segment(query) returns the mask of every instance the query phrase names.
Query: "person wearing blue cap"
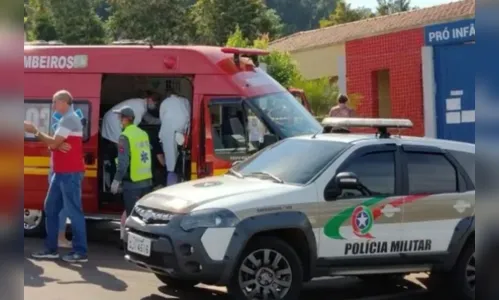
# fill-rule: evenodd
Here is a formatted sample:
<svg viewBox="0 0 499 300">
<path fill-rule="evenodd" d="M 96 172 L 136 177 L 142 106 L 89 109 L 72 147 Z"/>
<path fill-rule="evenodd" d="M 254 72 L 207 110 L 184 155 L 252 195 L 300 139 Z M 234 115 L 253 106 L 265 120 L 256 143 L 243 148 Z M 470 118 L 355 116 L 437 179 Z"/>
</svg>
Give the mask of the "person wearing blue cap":
<svg viewBox="0 0 499 300">
<path fill-rule="evenodd" d="M 151 152 L 151 146 L 148 134 L 134 123 L 135 119 L 135 115 L 132 108 L 126 106 L 114 111 L 120 121 L 122 128 L 122 132 L 119 138 L 118 145 L 117 169 L 111 185 L 111 193 L 118 194 L 122 189 L 126 217 L 130 216 L 137 201 L 152 190 L 153 180 Z M 121 236 L 122 241 L 124 236 L 124 221 L 122 217 Z"/>
</svg>

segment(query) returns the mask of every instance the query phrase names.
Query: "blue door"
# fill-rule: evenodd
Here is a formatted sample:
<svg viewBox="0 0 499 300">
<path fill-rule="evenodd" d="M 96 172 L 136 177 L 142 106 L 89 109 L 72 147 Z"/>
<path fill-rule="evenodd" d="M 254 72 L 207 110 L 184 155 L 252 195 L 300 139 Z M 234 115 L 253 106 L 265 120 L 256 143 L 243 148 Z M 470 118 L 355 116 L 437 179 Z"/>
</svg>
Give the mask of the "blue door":
<svg viewBox="0 0 499 300">
<path fill-rule="evenodd" d="M 476 69 L 474 63 L 474 44 L 462 44 L 458 45 L 434 46 L 434 55 L 435 75 L 437 91 L 436 97 L 437 131 L 438 138 L 452 140 L 475 143 L 475 79 Z"/>
</svg>

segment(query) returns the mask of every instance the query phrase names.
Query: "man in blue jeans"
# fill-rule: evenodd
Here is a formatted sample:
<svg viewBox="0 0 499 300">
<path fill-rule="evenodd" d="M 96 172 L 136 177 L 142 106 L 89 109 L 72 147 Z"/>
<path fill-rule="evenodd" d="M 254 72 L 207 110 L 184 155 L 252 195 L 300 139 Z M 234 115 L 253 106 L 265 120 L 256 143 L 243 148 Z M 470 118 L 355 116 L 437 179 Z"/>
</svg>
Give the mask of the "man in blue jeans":
<svg viewBox="0 0 499 300">
<path fill-rule="evenodd" d="M 64 207 L 71 222 L 73 235 L 72 252 L 62 258 L 65 262 L 76 263 L 82 263 L 88 261 L 87 250 L 86 224 L 82 206 L 82 184 L 85 168 L 83 160 L 83 126 L 79 117 L 72 108 L 73 99 L 69 91 L 58 91 L 53 98 L 53 109 L 62 116 L 53 136 L 41 132 L 32 123 L 25 121 L 24 126 L 25 132 L 33 134 L 40 141 L 44 143 L 51 149 L 57 149 L 64 143 L 70 146 L 68 151 L 52 151 L 53 174 L 45 202 L 46 227 L 47 235 L 45 242 L 45 250 L 32 254 L 32 258 L 43 259 L 54 259 L 59 258 L 58 248 L 59 214 Z"/>
</svg>

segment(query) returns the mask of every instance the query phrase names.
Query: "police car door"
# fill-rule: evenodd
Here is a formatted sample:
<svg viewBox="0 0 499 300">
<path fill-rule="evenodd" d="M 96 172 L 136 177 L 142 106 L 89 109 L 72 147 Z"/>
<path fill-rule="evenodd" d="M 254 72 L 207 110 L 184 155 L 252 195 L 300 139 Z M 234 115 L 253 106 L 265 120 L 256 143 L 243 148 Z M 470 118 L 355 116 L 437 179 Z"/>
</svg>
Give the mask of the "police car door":
<svg viewBox="0 0 499 300">
<path fill-rule="evenodd" d="M 475 194 L 473 182 L 463 168 L 453 156 L 440 148 L 416 145 L 403 145 L 403 159 L 406 171 L 407 191 L 408 195 L 403 206 L 403 242 L 400 250 L 411 257 L 423 256 L 427 257 L 427 253 L 442 254 L 449 250 L 452 243 L 458 241 L 470 226 L 474 216 Z"/>
<path fill-rule="evenodd" d="M 400 207 L 402 196 L 402 179 L 400 169 L 400 151 L 398 146 L 394 144 L 382 144 L 384 145 L 364 146 L 355 150 L 339 165 L 325 189 L 324 194 L 324 202 L 320 204 L 320 218 L 323 228 L 319 243 L 319 257 L 333 263 L 346 264 L 363 258 L 374 258 L 384 256 L 397 255 L 399 250 L 392 245 L 401 240 L 401 231 L 402 215 Z M 347 179 L 344 183 L 339 183 L 340 178 Z M 347 258 L 354 260 L 344 260 Z"/>
</svg>

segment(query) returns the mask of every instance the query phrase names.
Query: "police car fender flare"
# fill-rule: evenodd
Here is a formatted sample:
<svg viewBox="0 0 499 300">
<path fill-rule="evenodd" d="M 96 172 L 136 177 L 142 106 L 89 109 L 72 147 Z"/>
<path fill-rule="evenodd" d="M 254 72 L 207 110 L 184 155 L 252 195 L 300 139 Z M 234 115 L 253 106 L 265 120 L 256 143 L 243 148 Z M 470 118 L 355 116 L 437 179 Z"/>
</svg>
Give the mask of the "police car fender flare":
<svg viewBox="0 0 499 300">
<path fill-rule="evenodd" d="M 449 254 L 444 264 L 444 268 L 447 270 L 451 270 L 454 266 L 458 259 L 462 251 L 465 247 L 470 237 L 475 231 L 475 215 L 467 218 L 462 219 L 456 227 L 449 246 L 448 252 Z"/>
<path fill-rule="evenodd" d="M 317 244 L 312 225 L 305 214 L 301 212 L 280 212 L 256 216 L 245 219 L 238 224 L 228 247 L 225 259 L 226 265 L 220 281 L 221 284 L 227 284 L 230 279 L 234 274 L 237 262 L 239 261 L 243 252 L 251 238 L 261 233 L 277 230 L 296 229 L 301 230 L 304 234 L 308 243 L 310 258 L 309 256 L 310 273 L 313 274 L 317 259 Z"/>
</svg>

